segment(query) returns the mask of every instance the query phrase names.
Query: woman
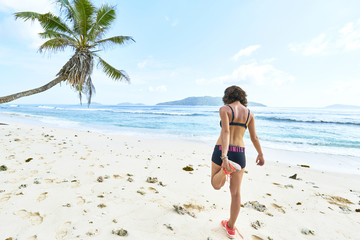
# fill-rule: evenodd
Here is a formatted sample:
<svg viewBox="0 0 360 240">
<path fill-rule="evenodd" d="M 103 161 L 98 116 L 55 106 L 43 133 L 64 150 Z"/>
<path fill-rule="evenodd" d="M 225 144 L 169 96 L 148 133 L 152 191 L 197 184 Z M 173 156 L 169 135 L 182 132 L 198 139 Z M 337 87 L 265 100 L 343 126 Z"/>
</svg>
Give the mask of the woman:
<svg viewBox="0 0 360 240">
<path fill-rule="evenodd" d="M 235 223 L 239 213 L 241 204 L 240 195 L 240 188 L 246 164 L 244 142 L 243 137 L 247 128 L 249 128 L 250 138 L 258 154 L 256 161 L 257 165 L 263 166 L 264 162 L 264 159 L 259 140 L 255 130 L 255 122 L 254 115 L 247 107 L 247 97 L 246 92 L 237 86 L 231 86 L 226 89 L 224 93 L 223 101 L 225 105 L 219 109 L 221 130 L 221 134 L 217 141 L 212 157 L 212 166 L 211 183 L 215 190 L 219 190 L 225 183 L 227 178 L 230 176 L 230 187 L 231 197 L 230 216 L 229 220 L 223 220 L 221 223 L 227 233 L 228 237 L 233 238 L 235 237 Z"/>
</svg>

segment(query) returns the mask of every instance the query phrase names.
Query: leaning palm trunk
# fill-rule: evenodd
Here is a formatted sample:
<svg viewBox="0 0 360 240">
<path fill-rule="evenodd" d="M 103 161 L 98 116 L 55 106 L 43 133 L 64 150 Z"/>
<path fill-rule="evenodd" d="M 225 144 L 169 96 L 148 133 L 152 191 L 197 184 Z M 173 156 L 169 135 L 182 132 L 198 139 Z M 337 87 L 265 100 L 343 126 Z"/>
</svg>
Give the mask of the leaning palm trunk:
<svg viewBox="0 0 360 240">
<path fill-rule="evenodd" d="M 9 102 L 22 97 L 29 96 L 35 94 L 40 93 L 49 89 L 61 82 L 65 80 L 66 79 L 62 76 L 58 76 L 57 78 L 43 86 L 30 90 L 13 94 L 8 96 L 0 97 L 0 104 L 3 103 Z"/>
<path fill-rule="evenodd" d="M 83 94 L 87 95 L 90 99 L 94 91 L 94 87 L 92 83 L 90 75 L 92 74 L 93 68 L 93 57 L 91 53 L 87 50 L 77 50 L 75 54 L 70 59 L 62 68 L 57 75 L 57 78 L 45 85 L 41 87 L 34 89 L 18 93 L 3 97 L 0 97 L 0 103 L 4 103 L 9 102 L 22 97 L 28 96 L 42 92 L 47 90 L 51 88 L 61 82 L 67 80 L 66 82 L 71 85 L 72 88 L 79 92 L 80 102 Z"/>
</svg>

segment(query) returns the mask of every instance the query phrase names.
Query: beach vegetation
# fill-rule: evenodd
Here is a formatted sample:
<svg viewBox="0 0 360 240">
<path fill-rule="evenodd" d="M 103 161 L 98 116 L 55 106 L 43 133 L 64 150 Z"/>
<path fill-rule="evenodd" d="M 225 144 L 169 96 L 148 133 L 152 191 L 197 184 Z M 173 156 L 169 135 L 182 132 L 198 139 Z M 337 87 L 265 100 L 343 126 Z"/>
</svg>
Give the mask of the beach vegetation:
<svg viewBox="0 0 360 240">
<path fill-rule="evenodd" d="M 55 2 L 59 7 L 59 17 L 51 12 L 43 14 L 29 11 L 23 12 L 18 12 L 14 14 L 15 18 L 27 21 L 38 21 L 43 29 L 43 32 L 39 33 L 40 37 L 46 41 L 39 47 L 39 52 L 54 52 L 63 51 L 69 48 L 74 51 L 73 55 L 65 64 L 56 75 L 56 78 L 43 86 L 30 90 L 10 95 L 4 97 L 0 97 L 0 103 L 4 103 L 12 101 L 19 98 L 43 92 L 62 82 L 69 84 L 74 90 L 78 92 L 81 104 L 83 94 L 87 97 L 89 106 L 95 90 L 91 77 L 95 61 L 96 63 L 107 76 L 116 81 L 122 81 L 129 82 L 130 78 L 125 71 L 117 69 L 100 57 L 99 52 L 113 45 L 123 45 L 131 42 L 135 42 L 131 36 L 120 36 L 104 37 L 116 19 L 115 7 L 107 4 L 104 4 L 97 8 L 90 0 L 56 0 Z"/>
</svg>

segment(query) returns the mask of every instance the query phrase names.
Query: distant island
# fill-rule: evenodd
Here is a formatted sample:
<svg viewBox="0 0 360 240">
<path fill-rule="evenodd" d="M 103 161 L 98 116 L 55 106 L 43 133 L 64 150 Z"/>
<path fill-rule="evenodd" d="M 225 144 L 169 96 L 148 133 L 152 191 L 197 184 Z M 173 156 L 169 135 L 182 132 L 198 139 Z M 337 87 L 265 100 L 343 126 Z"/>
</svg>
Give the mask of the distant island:
<svg viewBox="0 0 360 240">
<path fill-rule="evenodd" d="M 324 108 L 330 108 L 345 109 L 359 109 L 360 107 L 360 106 L 352 105 L 338 104 L 335 104 L 327 106 Z"/>
<path fill-rule="evenodd" d="M 205 106 L 219 106 L 223 105 L 223 102 L 221 97 L 215 97 L 206 96 L 202 97 L 189 97 L 181 100 L 165 102 L 159 103 L 155 105 L 179 105 L 198 106 L 200 105 Z M 248 106 L 265 107 L 267 106 L 259 103 L 252 102 L 248 102 Z"/>
</svg>

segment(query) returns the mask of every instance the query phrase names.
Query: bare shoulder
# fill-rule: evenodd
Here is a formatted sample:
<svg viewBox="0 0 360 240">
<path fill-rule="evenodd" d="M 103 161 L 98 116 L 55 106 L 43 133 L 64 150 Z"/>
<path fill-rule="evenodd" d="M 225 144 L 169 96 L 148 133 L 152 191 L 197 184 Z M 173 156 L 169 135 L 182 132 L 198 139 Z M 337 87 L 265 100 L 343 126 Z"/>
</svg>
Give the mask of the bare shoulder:
<svg viewBox="0 0 360 240">
<path fill-rule="evenodd" d="M 225 105 L 219 108 L 219 110 L 220 114 L 222 112 L 228 112 L 229 111 L 229 107 Z"/>
</svg>

